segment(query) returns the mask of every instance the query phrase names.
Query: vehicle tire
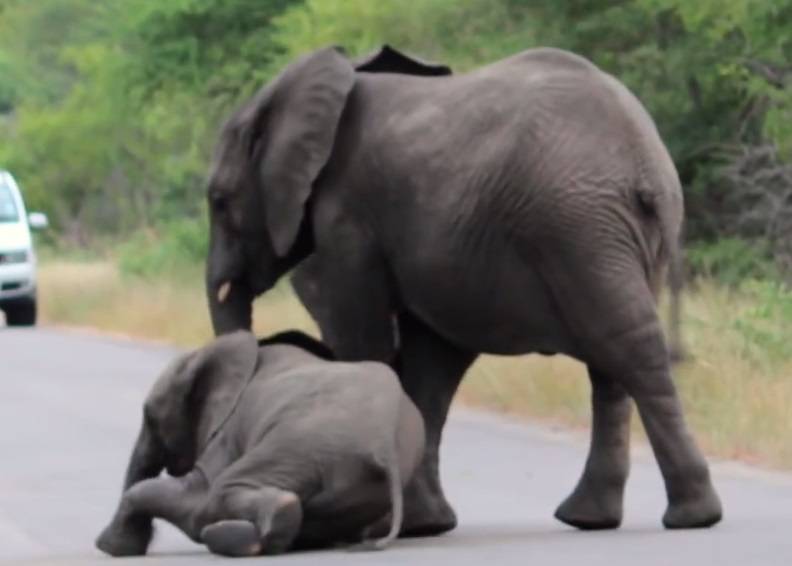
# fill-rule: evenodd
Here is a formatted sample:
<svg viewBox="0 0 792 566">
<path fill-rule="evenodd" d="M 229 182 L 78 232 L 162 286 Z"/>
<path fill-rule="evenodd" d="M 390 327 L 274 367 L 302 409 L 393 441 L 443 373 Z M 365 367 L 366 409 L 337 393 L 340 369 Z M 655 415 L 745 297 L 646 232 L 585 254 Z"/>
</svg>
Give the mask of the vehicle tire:
<svg viewBox="0 0 792 566">
<path fill-rule="evenodd" d="M 35 326 L 37 315 L 37 305 L 35 299 L 26 299 L 7 304 L 4 308 L 6 319 L 7 326 Z"/>
</svg>

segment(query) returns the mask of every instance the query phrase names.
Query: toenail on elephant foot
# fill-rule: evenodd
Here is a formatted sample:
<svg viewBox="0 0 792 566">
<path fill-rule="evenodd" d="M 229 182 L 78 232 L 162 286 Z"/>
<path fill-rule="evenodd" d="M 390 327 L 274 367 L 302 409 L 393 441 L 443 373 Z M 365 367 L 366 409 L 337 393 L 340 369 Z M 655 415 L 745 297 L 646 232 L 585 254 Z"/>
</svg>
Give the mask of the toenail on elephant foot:
<svg viewBox="0 0 792 566">
<path fill-rule="evenodd" d="M 582 530 L 595 530 L 614 529 L 619 527 L 622 521 L 623 511 L 621 489 L 616 493 L 607 494 L 604 490 L 597 493 L 590 490 L 577 489 L 560 504 L 555 513 L 555 518 L 564 523 Z"/>
<path fill-rule="evenodd" d="M 293 493 L 285 492 L 279 496 L 277 503 L 270 515 L 261 518 L 262 524 L 262 554 L 272 555 L 285 553 L 291 548 L 299 533 L 303 517 L 301 504 L 297 496 Z"/>
<path fill-rule="evenodd" d="M 708 488 L 698 496 L 670 503 L 663 517 L 663 525 L 669 529 L 708 528 L 721 521 L 723 515 L 722 506 L 719 498 L 712 488 Z"/>
<path fill-rule="evenodd" d="M 219 555 L 233 557 L 255 556 L 260 554 L 262 549 L 257 528 L 252 522 L 244 520 L 222 520 L 207 526 L 201 531 L 201 540 L 211 552 Z"/>
</svg>

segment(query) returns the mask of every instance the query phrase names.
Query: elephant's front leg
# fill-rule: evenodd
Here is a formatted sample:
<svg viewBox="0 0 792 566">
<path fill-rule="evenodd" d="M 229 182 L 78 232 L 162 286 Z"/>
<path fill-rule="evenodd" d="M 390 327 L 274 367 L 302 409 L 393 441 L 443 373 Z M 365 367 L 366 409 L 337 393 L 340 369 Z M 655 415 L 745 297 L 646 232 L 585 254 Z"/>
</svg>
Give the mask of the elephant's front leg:
<svg viewBox="0 0 792 566">
<path fill-rule="evenodd" d="M 559 520 L 581 529 L 605 529 L 618 527 L 622 520 L 624 491 L 629 469 L 629 446 L 631 403 L 625 390 L 615 381 L 589 367 L 589 372 L 592 388 L 592 413 L 593 419 L 590 448 L 584 471 L 575 489 L 558 508 L 555 515 Z"/>
<path fill-rule="evenodd" d="M 392 317 L 392 299 L 387 275 L 382 260 L 359 251 L 342 254 L 320 251 L 301 263 L 292 277 L 292 285 L 298 297 L 319 326 L 323 341 L 331 348 L 338 359 L 346 361 L 370 360 L 392 363 L 395 353 L 395 332 Z"/>
<path fill-rule="evenodd" d="M 152 518 L 161 518 L 175 525 L 194 541 L 199 542 L 200 525 L 195 524 L 194 520 L 204 503 L 207 495 L 207 484 L 201 472 L 193 471 L 181 478 L 165 477 L 145 480 L 134 485 L 123 494 L 119 507 L 112 521 L 97 538 L 96 545 L 102 551 L 113 556 L 132 556 L 145 554 L 152 536 Z"/>
<path fill-rule="evenodd" d="M 446 499 L 440 482 L 439 469 L 439 449 L 443 429 L 451 403 L 460 382 L 466 371 L 476 358 L 476 354 L 458 349 L 411 315 L 405 314 L 399 317 L 401 337 L 401 347 L 398 370 L 404 389 L 419 409 L 425 422 L 426 436 L 426 446 L 423 460 L 414 474 L 405 491 L 405 513 L 401 536 L 424 536 L 442 533 L 454 529 L 457 523 L 456 515 Z"/>
<path fill-rule="evenodd" d="M 362 253 L 361 245 L 350 244 L 343 255 L 322 249 L 300 266 L 291 281 L 300 299 L 319 324 L 322 336 L 340 360 L 373 360 L 392 363 L 397 349 L 392 318 L 394 309 L 388 275 L 384 265 L 375 255 Z M 465 372 L 476 357 L 474 353 L 459 350 L 409 314 L 399 314 L 398 327 L 400 341 L 396 368 L 405 390 L 421 412 L 426 428 L 426 442 L 425 457 L 405 490 L 405 507 L 402 535 L 421 536 L 442 533 L 456 527 L 456 515 L 446 500 L 439 479 L 438 452 L 442 431 L 452 399 Z"/>
</svg>

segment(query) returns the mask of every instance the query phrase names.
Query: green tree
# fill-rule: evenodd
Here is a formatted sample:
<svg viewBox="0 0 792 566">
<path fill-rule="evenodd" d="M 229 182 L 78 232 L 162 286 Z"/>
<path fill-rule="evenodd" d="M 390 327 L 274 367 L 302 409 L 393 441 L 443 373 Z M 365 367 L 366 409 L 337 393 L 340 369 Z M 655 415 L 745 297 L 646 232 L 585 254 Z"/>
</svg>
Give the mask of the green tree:
<svg viewBox="0 0 792 566">
<path fill-rule="evenodd" d="M 200 213 L 203 200 L 202 186 L 219 125 L 231 110 L 297 55 L 328 44 L 340 44 L 355 56 L 387 43 L 425 58 L 446 62 L 459 73 L 535 45 L 553 46 L 575 50 L 625 82 L 647 106 L 672 153 L 686 187 L 690 235 L 711 240 L 724 235 L 770 238 L 735 220 L 736 211 L 772 210 L 768 203 L 787 190 L 785 169 L 792 155 L 792 0 L 486 0 L 205 0 L 126 0 L 117 3 L 88 0 L 0 0 L 0 164 L 13 170 L 25 187 L 32 205 L 51 212 L 57 226 L 78 242 L 98 233 L 121 233 Z M 776 179 L 765 188 L 772 198 L 757 208 L 746 195 L 767 175 Z M 772 239 L 792 239 L 784 230 L 774 232 Z"/>
</svg>

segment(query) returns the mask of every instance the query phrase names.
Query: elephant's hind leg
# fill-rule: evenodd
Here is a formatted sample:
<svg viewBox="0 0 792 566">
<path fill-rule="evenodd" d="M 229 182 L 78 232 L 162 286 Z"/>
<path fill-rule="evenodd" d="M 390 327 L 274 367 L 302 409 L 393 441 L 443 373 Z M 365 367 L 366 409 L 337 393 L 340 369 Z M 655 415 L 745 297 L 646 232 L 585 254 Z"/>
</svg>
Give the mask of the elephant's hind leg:
<svg viewBox="0 0 792 566">
<path fill-rule="evenodd" d="M 253 488 L 230 488 L 215 505 L 217 510 L 213 514 L 225 517 L 205 527 L 201 533 L 201 539 L 213 553 L 233 557 L 254 556 L 262 554 L 278 554 L 286 552 L 291 547 L 299 533 L 302 522 L 302 506 L 296 494 L 273 487 Z"/>
<path fill-rule="evenodd" d="M 589 367 L 589 372 L 592 388 L 592 411 L 593 421 L 589 453 L 583 473 L 575 489 L 556 510 L 556 518 L 572 526 L 582 529 L 605 529 L 616 528 L 621 524 L 623 513 L 623 494 L 629 470 L 629 444 L 631 404 L 626 391 L 615 381 Z"/>
<path fill-rule="evenodd" d="M 229 556 L 252 556 L 262 554 L 278 554 L 288 551 L 299 534 L 302 524 L 302 505 L 296 493 L 269 484 L 268 477 L 290 477 L 288 465 L 289 457 L 278 451 L 277 447 L 263 443 L 243 456 L 222 472 L 212 486 L 205 508 L 202 513 L 202 524 L 206 525 L 201 534 L 201 539 L 213 553 Z"/>
<path fill-rule="evenodd" d="M 712 484 L 708 467 L 687 426 L 670 371 L 670 359 L 651 291 L 640 266 L 623 257 L 600 257 L 594 251 L 587 257 L 578 257 L 577 271 L 571 271 L 569 266 L 547 274 L 548 278 L 565 306 L 563 312 L 568 325 L 577 335 L 579 348 L 586 361 L 612 379 L 616 380 L 635 401 L 665 482 L 669 505 L 662 521 L 667 528 L 690 528 L 711 526 L 721 520 L 722 512 L 721 504 Z M 620 462 L 611 462 L 610 467 L 618 469 Z M 607 455 L 600 447 L 591 446 L 602 454 Z M 574 280 L 568 273 L 576 273 Z"/>
</svg>

